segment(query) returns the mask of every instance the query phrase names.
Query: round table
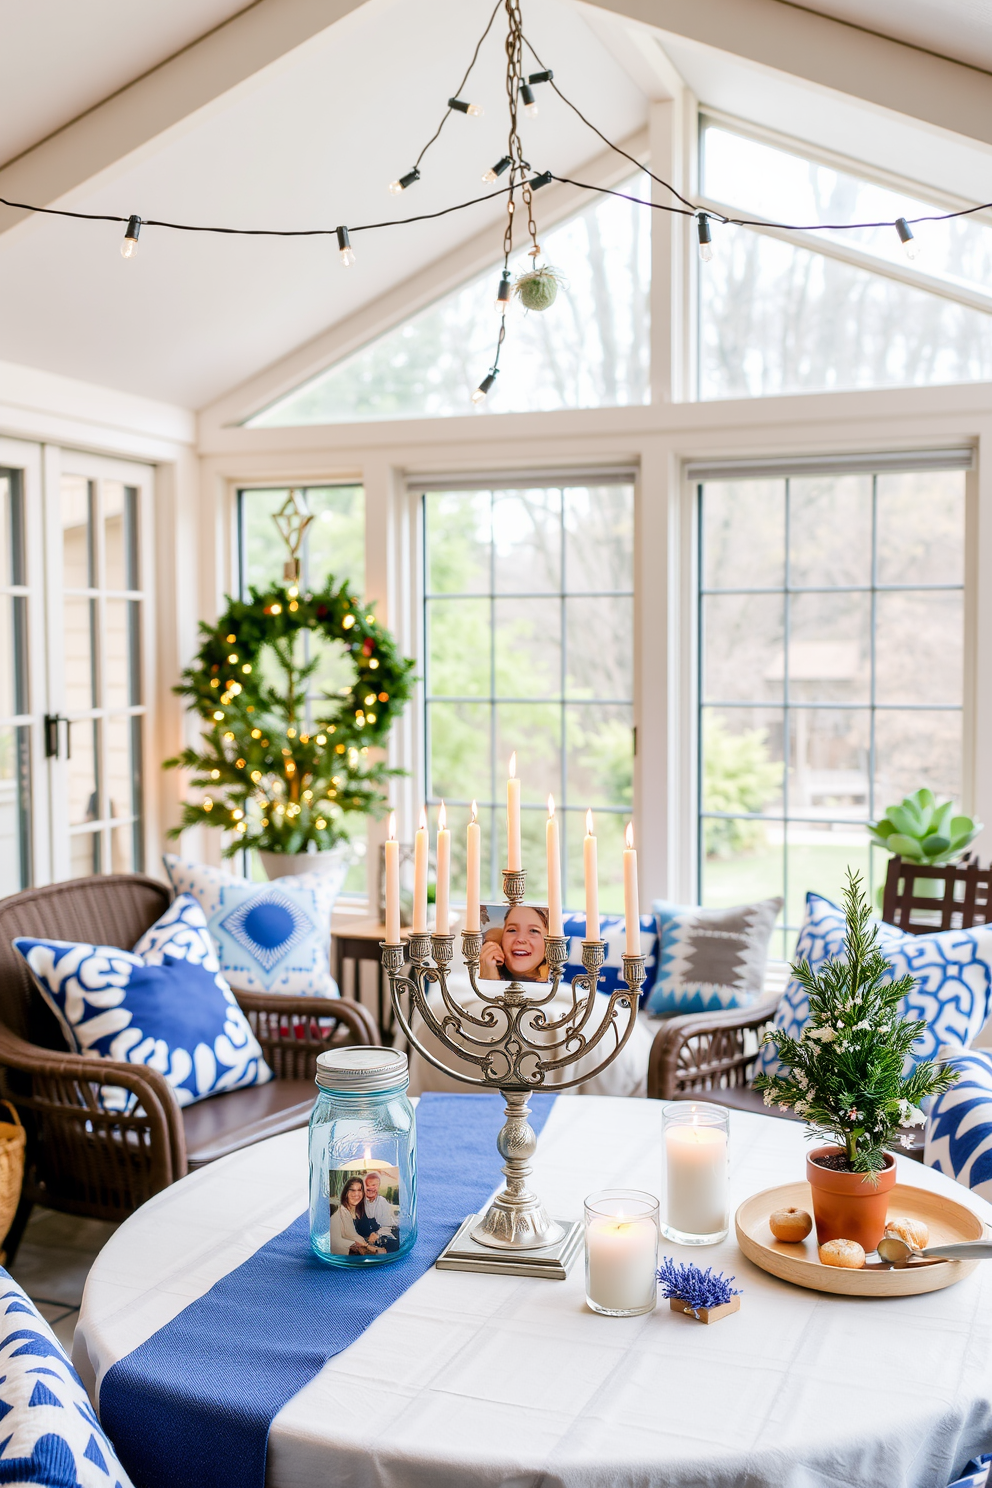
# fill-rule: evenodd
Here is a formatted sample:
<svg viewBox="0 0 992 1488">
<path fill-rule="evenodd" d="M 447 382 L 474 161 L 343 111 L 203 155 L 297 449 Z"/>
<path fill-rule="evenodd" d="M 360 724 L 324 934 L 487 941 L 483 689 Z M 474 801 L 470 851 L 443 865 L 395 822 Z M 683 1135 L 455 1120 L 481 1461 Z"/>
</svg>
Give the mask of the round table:
<svg viewBox="0 0 992 1488">
<path fill-rule="evenodd" d="M 731 1239 L 696 1253 L 663 1244 L 663 1251 L 734 1273 L 744 1289 L 739 1313 L 707 1327 L 662 1305 L 651 1315 L 620 1321 L 587 1311 L 581 1260 L 564 1282 L 430 1270 L 278 1412 L 269 1437 L 267 1488 L 304 1488 L 342 1482 L 361 1488 L 718 1488 L 944 1488 L 971 1455 L 992 1450 L 992 1263 L 951 1288 L 917 1297 L 876 1300 L 835 1297 L 793 1287 L 754 1268 Z M 94 1398 L 104 1372 L 291 1222 L 306 1207 L 306 1132 L 282 1135 L 206 1167 L 159 1195 L 126 1221 L 100 1254 L 87 1281 L 73 1352 L 74 1362 Z M 536 1184 L 554 1215 L 579 1217 L 584 1194 L 608 1185 L 660 1188 L 661 1106 L 654 1101 L 562 1096 L 539 1139 Z M 803 1174 L 804 1129 L 794 1122 L 731 1112 L 732 1201 Z M 940 1174 L 901 1158 L 899 1180 L 946 1192 L 992 1222 L 992 1207 Z"/>
</svg>

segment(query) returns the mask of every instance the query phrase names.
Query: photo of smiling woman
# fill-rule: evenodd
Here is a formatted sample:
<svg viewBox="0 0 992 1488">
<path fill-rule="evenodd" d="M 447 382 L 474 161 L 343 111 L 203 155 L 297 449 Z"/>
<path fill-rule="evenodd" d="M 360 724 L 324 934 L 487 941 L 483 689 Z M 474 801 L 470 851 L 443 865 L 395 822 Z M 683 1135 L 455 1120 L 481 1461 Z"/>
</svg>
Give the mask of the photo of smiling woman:
<svg viewBox="0 0 992 1488">
<path fill-rule="evenodd" d="M 482 906 L 482 922 L 485 934 L 480 957 L 480 975 L 483 980 L 549 981 L 549 970 L 545 955 L 545 937 L 548 931 L 548 911 L 545 907 L 527 906 L 502 907 Z"/>
</svg>

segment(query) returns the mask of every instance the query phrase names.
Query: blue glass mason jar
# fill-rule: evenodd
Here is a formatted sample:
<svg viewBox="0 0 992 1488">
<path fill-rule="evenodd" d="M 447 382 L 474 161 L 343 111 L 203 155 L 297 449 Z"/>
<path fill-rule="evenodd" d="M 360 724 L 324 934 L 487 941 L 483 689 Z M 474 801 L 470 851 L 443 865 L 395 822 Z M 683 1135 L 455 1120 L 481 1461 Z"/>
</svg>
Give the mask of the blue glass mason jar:
<svg viewBox="0 0 992 1488">
<path fill-rule="evenodd" d="M 386 1047 L 349 1046 L 324 1052 L 318 1057 L 316 1079 L 319 1093 L 310 1120 L 310 1230 L 313 1252 L 325 1262 L 344 1267 L 364 1267 L 388 1264 L 408 1252 L 416 1239 L 416 1114 L 407 1093 L 409 1078 L 406 1054 Z"/>
</svg>

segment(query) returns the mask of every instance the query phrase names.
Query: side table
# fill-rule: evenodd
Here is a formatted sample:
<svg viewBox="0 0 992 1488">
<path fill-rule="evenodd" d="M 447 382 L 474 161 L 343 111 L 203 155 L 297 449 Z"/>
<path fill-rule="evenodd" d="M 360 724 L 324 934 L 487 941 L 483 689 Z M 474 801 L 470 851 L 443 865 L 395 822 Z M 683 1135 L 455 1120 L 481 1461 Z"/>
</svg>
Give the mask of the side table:
<svg viewBox="0 0 992 1488">
<path fill-rule="evenodd" d="M 331 969 L 340 990 L 344 996 L 344 962 L 354 962 L 352 997 L 359 1002 L 361 993 L 360 980 L 362 962 L 374 962 L 377 966 L 377 999 L 376 1016 L 384 1042 L 390 1043 L 395 1029 L 387 979 L 381 965 L 380 943 L 385 937 L 385 926 L 375 920 L 358 920 L 340 930 L 332 930 L 331 947 Z M 405 942 L 409 939 L 410 930 L 401 930 L 401 938 Z"/>
</svg>

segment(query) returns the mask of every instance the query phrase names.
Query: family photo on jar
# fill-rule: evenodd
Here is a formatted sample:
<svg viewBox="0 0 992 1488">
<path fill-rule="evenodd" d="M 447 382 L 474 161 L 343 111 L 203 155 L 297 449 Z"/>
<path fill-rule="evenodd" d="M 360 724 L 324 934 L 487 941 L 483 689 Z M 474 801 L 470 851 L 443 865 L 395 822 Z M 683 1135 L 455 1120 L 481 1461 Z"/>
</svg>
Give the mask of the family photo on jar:
<svg viewBox="0 0 992 1488">
<path fill-rule="evenodd" d="M 400 1193 L 397 1167 L 389 1164 L 362 1165 L 329 1172 L 330 1230 L 330 1248 L 333 1255 L 378 1256 L 398 1251 L 400 1242 L 398 1219 Z"/>
</svg>

